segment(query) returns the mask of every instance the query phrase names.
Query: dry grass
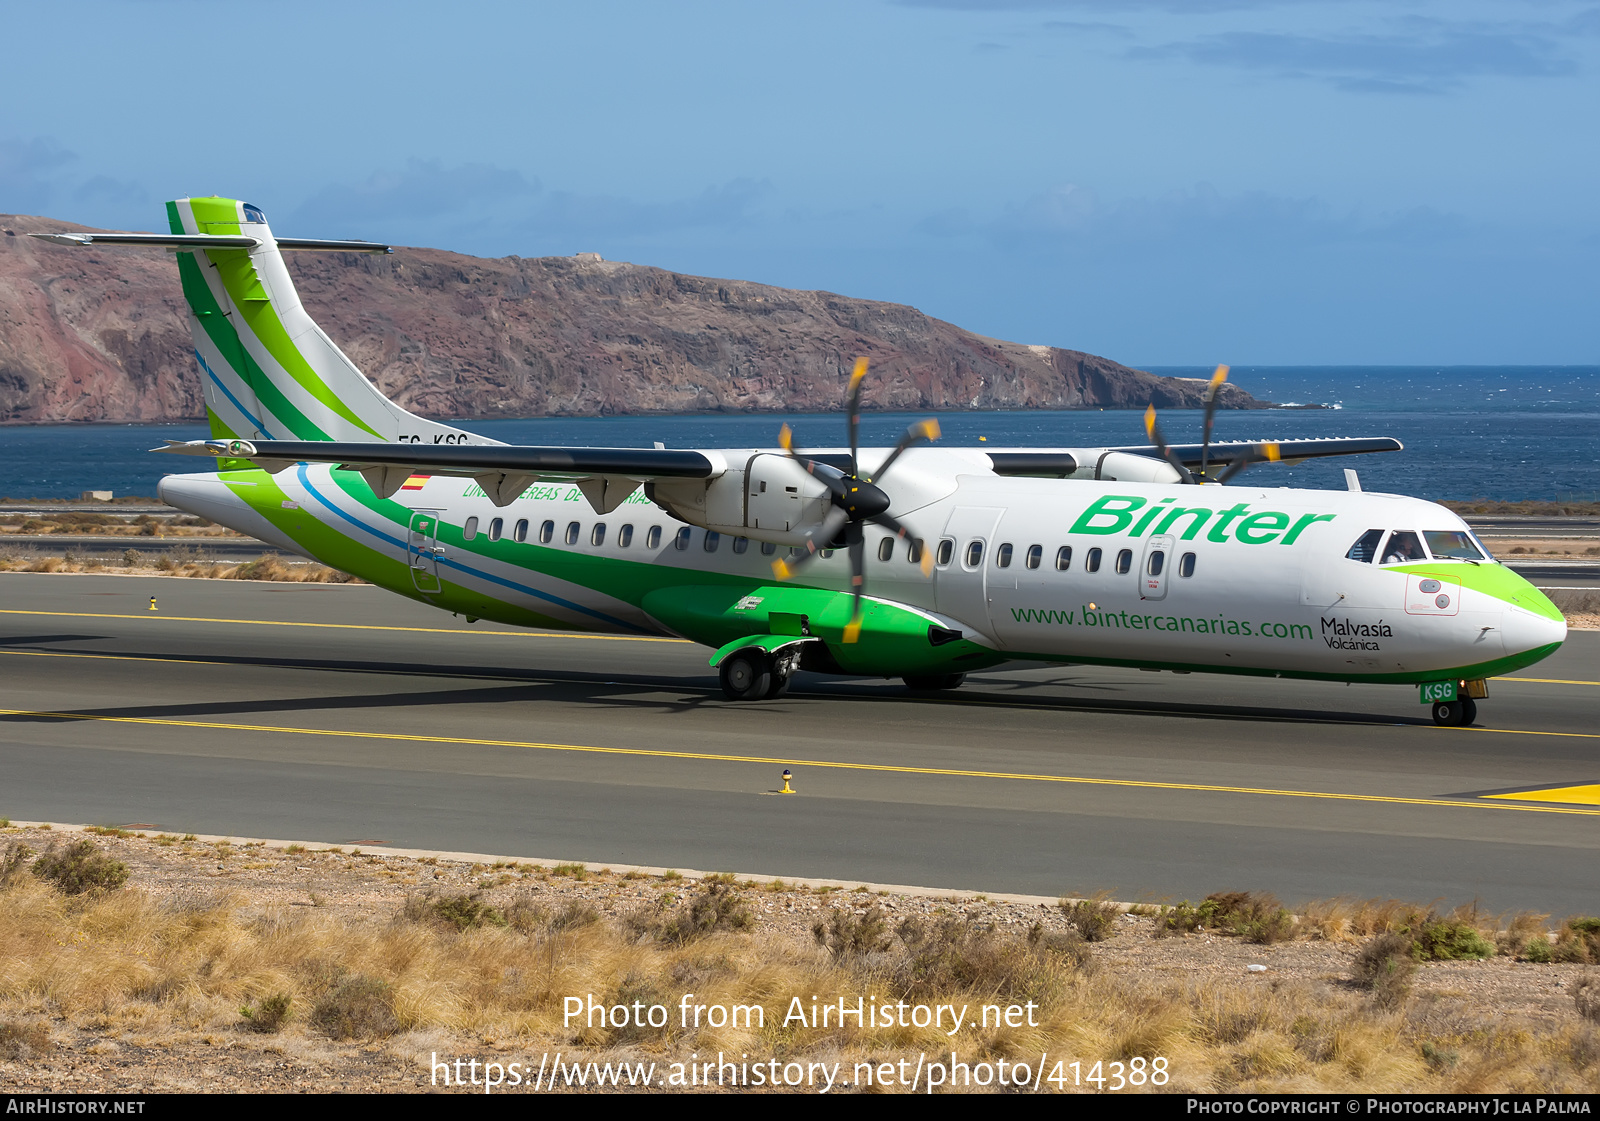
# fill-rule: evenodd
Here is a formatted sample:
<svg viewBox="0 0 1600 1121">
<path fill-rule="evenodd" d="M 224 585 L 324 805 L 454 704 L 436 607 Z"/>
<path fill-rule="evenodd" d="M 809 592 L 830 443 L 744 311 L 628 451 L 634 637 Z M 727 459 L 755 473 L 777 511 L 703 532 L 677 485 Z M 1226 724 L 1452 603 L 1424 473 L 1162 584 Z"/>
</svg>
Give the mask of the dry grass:
<svg viewBox="0 0 1600 1121">
<path fill-rule="evenodd" d="M 543 1049 L 680 1061 L 694 1051 L 850 1063 L 895 1060 L 954 1049 L 970 1059 L 1032 1060 L 1044 1051 L 1086 1061 L 1167 1057 L 1173 1091 L 1591 1092 L 1600 1084 L 1600 1042 L 1585 1018 L 1600 982 L 1577 987 L 1562 1016 L 1535 1029 L 1492 1007 L 1446 995 L 1417 996 L 1423 966 L 1410 987 L 1376 1000 L 1343 977 L 1348 964 L 1320 979 L 1107 967 L 1101 957 L 1120 946 L 1168 947 L 1182 935 L 1159 942 L 1120 932 L 1091 945 L 1057 911 L 1040 910 L 1032 928 L 985 921 L 977 903 L 895 921 L 884 908 L 894 901 L 826 896 L 812 938 L 789 937 L 760 917 L 773 894 L 711 877 L 696 885 L 656 878 L 647 889 L 665 901 L 648 922 L 632 914 L 603 915 L 588 900 L 571 896 L 625 880 L 593 872 L 587 882 L 526 869 L 494 904 L 474 894 L 415 894 L 362 912 L 261 903 L 189 888 L 161 898 L 132 886 L 70 896 L 30 873 L 0 879 L 0 1062 L 9 1085 L 34 1084 L 53 1040 L 161 1041 L 158 1048 L 275 1047 L 288 1054 L 374 1055 L 414 1072 L 413 1055 L 507 1049 L 520 1056 Z M 564 1022 L 564 998 L 589 994 L 603 1004 L 676 1004 L 685 992 L 703 1005 L 762 1004 L 765 1025 L 681 1026 L 675 1018 L 665 1030 Z M 1413 926 L 1437 915 L 1405 903 L 1329 903 L 1293 927 L 1335 961 L 1383 927 Z M 946 1026 L 782 1023 L 791 1000 L 969 1005 L 967 1026 L 950 1036 Z M 1268 921 L 1277 914 L 1267 895 L 1213 896 L 1215 921 Z M 442 865 L 393 857 L 297 852 L 283 861 L 429 870 Z M 182 862 L 184 846 L 162 846 L 157 838 L 101 836 L 146 860 Z M 1390 956 L 1373 955 L 1378 974 L 1416 970 L 1411 937 L 1396 931 Z M 981 1006 L 1031 1006 L 1031 1022 L 972 1024 Z M 1494 933 L 1525 944 L 1543 930 L 1542 918 L 1517 917 Z M 1292 944 L 1263 945 L 1253 953 L 1303 953 Z M 210 864 L 221 845 L 189 845 Z"/>
<path fill-rule="evenodd" d="M 240 563 L 219 562 L 206 557 L 203 550 L 180 546 L 160 553 L 146 553 L 130 547 L 116 562 L 75 557 L 70 551 L 60 556 L 37 556 L 27 551 L 0 551 L 0 572 L 11 571 L 38 573 L 100 573 L 111 574 L 152 573 L 177 577 L 307 583 L 362 583 L 359 578 L 317 563 L 285 559 L 275 554 L 265 554 L 251 561 Z"/>
</svg>

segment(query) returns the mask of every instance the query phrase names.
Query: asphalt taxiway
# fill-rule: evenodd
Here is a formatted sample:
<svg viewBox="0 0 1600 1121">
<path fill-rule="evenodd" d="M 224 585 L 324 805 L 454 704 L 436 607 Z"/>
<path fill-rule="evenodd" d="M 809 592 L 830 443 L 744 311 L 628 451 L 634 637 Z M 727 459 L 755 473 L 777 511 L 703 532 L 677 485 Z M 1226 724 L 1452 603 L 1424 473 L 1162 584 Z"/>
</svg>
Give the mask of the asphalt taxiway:
<svg viewBox="0 0 1600 1121">
<path fill-rule="evenodd" d="M 0 816 L 406 847 L 1039 894 L 1109 892 L 1117 898 L 1193 898 L 1218 889 L 1272 890 L 1291 903 L 1348 894 L 1570 913 L 1600 910 L 1600 633 L 1575 631 L 1557 656 L 1492 684 L 1474 729 L 1435 728 L 1411 689 L 1082 667 L 1001 667 L 942 697 L 910 695 L 897 681 L 803 677 L 789 697 L 757 705 L 725 702 L 702 648 L 670 640 L 521 631 L 457 619 L 368 586 L 268 584 L 136 577 L 0 574 Z M 795 773 L 795 795 L 776 794 L 784 768 Z"/>
</svg>

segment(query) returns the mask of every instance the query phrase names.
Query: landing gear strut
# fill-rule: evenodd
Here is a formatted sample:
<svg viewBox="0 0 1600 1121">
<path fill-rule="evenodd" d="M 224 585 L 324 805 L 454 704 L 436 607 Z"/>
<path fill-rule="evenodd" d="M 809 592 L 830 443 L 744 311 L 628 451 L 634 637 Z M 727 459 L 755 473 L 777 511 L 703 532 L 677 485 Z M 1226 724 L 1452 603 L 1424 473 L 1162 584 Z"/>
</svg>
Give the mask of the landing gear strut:
<svg viewBox="0 0 1600 1121">
<path fill-rule="evenodd" d="M 719 677 L 722 690 L 729 700 L 748 701 L 779 698 L 786 694 L 794 673 L 799 667 L 801 657 L 798 649 L 781 651 L 775 656 L 758 647 L 738 651 L 726 658 L 719 666 Z"/>
<path fill-rule="evenodd" d="M 1475 700 L 1469 697 L 1455 701 L 1434 703 L 1431 707 L 1434 722 L 1440 726 L 1469 726 L 1476 722 L 1477 710 Z"/>
</svg>

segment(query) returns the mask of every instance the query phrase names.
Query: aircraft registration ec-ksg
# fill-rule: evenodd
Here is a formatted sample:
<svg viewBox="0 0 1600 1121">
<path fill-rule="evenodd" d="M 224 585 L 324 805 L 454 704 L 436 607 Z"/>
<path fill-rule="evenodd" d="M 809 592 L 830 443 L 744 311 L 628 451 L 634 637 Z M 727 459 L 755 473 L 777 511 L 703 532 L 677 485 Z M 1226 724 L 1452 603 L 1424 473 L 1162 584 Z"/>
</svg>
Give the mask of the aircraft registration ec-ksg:
<svg viewBox="0 0 1600 1121">
<path fill-rule="evenodd" d="M 275 238 L 257 206 L 212 196 L 168 203 L 170 234 L 34 234 L 59 245 L 164 247 L 176 252 L 213 438 L 158 450 L 216 457 L 218 471 L 165 477 L 163 501 L 443 610 L 528 627 L 675 635 L 712 647 L 725 694 L 744 702 L 782 695 L 796 670 L 902 678 L 912 689 L 954 689 L 968 672 L 1015 660 L 1415 685 L 1439 724 L 1471 724 L 1488 680 L 1554 653 L 1567 636 L 1563 615 L 1540 591 L 1494 560 L 1459 516 L 1434 503 L 1351 488 L 1347 492 L 1224 485 L 1253 462 L 1400 449 L 1393 439 L 1349 439 L 1210 444 L 1211 412 L 1225 369 L 1211 382 L 1202 445 L 1168 446 L 1147 412 L 1148 446 L 1014 450 L 932 447 L 936 422 L 914 423 L 893 449 L 856 446 L 863 361 L 847 382 L 848 449 L 797 452 L 785 427 L 778 448 L 695 450 L 512 446 L 413 415 L 384 396 L 307 315 L 285 267 L 283 250 L 389 251 L 374 243 Z"/>
</svg>

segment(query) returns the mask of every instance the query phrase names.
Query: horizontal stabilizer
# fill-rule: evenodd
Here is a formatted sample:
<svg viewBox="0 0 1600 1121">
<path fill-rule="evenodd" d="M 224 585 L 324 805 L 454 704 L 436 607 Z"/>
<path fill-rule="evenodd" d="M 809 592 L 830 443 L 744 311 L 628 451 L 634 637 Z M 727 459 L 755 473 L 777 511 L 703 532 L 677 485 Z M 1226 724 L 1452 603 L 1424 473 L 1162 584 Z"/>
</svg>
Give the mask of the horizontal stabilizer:
<svg viewBox="0 0 1600 1121">
<path fill-rule="evenodd" d="M 91 233 L 66 232 L 50 234 L 35 233 L 29 236 L 55 244 L 76 247 L 98 246 L 148 247 L 178 249 L 242 249 L 253 250 L 261 247 L 267 239 L 240 235 Z M 392 253 L 392 248 L 386 245 L 356 240 L 277 238 L 275 244 L 279 250 L 312 250 L 375 253 Z"/>
</svg>

